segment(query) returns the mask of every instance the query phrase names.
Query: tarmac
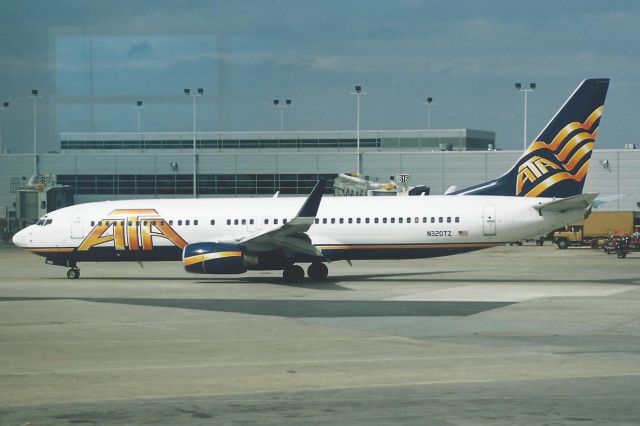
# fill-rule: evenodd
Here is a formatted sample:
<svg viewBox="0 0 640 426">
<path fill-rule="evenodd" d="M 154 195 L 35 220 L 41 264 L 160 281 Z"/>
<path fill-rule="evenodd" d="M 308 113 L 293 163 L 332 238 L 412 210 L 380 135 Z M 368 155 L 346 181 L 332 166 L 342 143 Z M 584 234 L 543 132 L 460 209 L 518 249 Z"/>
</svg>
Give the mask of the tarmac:
<svg viewBox="0 0 640 426">
<path fill-rule="evenodd" d="M 383 425 L 389 424 L 480 425 L 640 424 L 640 254 L 618 259 L 599 250 L 511 245 L 455 256 L 422 260 L 337 262 L 329 265 L 330 277 L 323 283 L 284 284 L 279 271 L 255 272 L 234 276 L 188 275 L 177 262 L 80 264 L 82 278 L 69 281 L 64 268 L 45 265 L 42 258 L 12 247 L 0 247 L 0 425 L 138 424 Z"/>
</svg>

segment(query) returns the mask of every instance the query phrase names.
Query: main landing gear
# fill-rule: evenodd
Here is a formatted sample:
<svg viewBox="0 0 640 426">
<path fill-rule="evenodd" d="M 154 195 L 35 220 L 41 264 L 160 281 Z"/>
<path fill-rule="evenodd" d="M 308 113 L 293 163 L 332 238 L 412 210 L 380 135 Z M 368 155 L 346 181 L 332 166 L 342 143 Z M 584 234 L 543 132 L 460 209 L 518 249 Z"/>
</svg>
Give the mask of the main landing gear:
<svg viewBox="0 0 640 426">
<path fill-rule="evenodd" d="M 328 267 L 323 263 L 317 262 L 310 265 L 306 271 L 310 281 L 323 281 L 328 275 Z M 304 279 L 304 269 L 298 265 L 288 265 L 283 271 L 283 279 L 287 282 L 293 283 L 300 282 Z"/>
</svg>

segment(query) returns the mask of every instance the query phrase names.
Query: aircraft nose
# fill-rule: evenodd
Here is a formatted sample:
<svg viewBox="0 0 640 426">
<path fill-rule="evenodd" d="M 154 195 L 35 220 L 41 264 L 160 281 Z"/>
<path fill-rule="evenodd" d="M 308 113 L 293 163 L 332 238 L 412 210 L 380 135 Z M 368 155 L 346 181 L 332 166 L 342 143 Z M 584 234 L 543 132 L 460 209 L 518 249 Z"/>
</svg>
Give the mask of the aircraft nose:
<svg viewBox="0 0 640 426">
<path fill-rule="evenodd" d="M 15 234 L 12 239 L 14 245 L 18 246 L 19 247 L 26 247 L 28 243 L 28 234 L 26 229 L 23 229 Z"/>
</svg>

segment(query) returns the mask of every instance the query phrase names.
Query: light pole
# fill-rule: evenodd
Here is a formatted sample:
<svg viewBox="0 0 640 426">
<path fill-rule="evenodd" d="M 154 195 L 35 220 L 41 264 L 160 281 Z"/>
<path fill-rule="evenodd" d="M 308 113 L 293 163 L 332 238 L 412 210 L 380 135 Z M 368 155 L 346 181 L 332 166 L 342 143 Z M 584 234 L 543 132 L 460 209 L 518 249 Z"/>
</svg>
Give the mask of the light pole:
<svg viewBox="0 0 640 426">
<path fill-rule="evenodd" d="M 141 110 L 144 109 L 142 101 L 138 100 L 133 108 L 137 109 L 137 131 L 140 136 L 141 130 Z"/>
<path fill-rule="evenodd" d="M 197 198 L 197 165 L 196 142 L 196 97 L 203 96 L 204 92 L 203 88 L 198 88 L 196 92 L 192 93 L 190 89 L 186 88 L 184 90 L 185 95 L 193 97 L 193 198 Z"/>
<path fill-rule="evenodd" d="M 524 92 L 524 119 L 523 142 L 523 150 L 526 151 L 528 142 L 527 139 L 527 98 L 528 92 L 533 92 L 536 88 L 536 83 L 530 83 L 528 89 L 522 87 L 522 84 L 519 82 L 515 82 L 515 87 L 518 92 Z"/>
<path fill-rule="evenodd" d="M 286 99 L 284 103 L 280 103 L 280 100 L 274 98 L 273 103 L 274 107 L 280 109 L 280 131 L 282 132 L 284 129 L 284 109 L 290 107 L 292 103 L 291 99 Z"/>
<path fill-rule="evenodd" d="M 357 102 L 357 113 L 356 128 L 356 132 L 357 146 L 356 144 L 357 152 L 357 164 L 356 171 L 359 176 L 361 171 L 360 169 L 361 165 L 360 164 L 360 96 L 368 94 L 366 92 L 362 92 L 362 88 L 359 84 L 354 87 L 354 91 L 350 94 L 356 96 Z"/>
<path fill-rule="evenodd" d="M 426 101 L 422 102 L 422 105 L 425 105 L 427 108 L 427 129 L 431 129 L 431 107 L 433 102 L 433 98 L 431 97 L 427 97 Z"/>
<path fill-rule="evenodd" d="M 37 89 L 32 89 L 31 93 L 30 98 L 33 98 L 34 102 L 34 109 L 33 132 L 33 144 L 34 166 L 34 176 L 38 176 L 37 169 L 37 99 L 41 97 L 37 95 L 39 94 Z"/>
<path fill-rule="evenodd" d="M 2 154 L 2 114 L 0 114 L 0 154 Z M 0 112 L 2 112 L 6 110 L 9 106 L 10 105 L 9 102 L 3 102 L 2 106 L 0 106 Z"/>
</svg>

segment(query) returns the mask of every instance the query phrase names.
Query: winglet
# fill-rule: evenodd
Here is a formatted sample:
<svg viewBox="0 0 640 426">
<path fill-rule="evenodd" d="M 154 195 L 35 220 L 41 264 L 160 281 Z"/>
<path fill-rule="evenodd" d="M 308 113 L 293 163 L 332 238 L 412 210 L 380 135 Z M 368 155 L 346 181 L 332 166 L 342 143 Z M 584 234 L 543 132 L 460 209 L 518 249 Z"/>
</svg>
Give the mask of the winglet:
<svg viewBox="0 0 640 426">
<path fill-rule="evenodd" d="M 315 218 L 317 214 L 319 207 L 324 191 L 326 183 L 326 179 L 322 178 L 324 179 L 319 179 L 317 183 L 305 202 L 295 217 L 299 217 L 309 218 L 307 217 Z"/>
</svg>

